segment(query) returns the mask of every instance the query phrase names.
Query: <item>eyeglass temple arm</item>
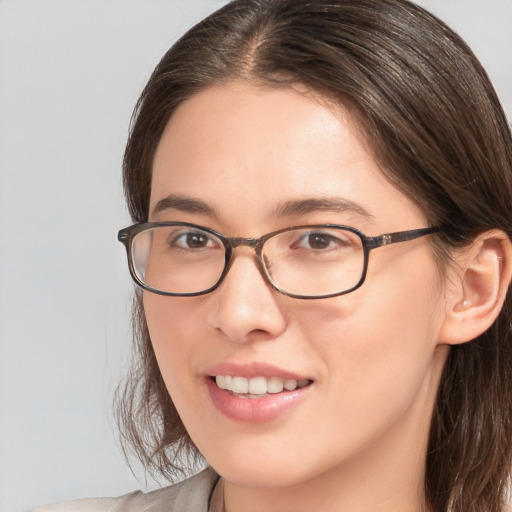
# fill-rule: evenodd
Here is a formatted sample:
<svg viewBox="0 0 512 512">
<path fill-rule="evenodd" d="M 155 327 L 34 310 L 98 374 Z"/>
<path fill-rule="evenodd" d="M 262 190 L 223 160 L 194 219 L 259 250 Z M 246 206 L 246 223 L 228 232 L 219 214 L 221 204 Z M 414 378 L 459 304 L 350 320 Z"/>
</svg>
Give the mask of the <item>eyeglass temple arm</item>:
<svg viewBox="0 0 512 512">
<path fill-rule="evenodd" d="M 376 248 L 395 243 L 400 242 L 411 240 L 439 231 L 439 228 L 435 227 L 430 228 L 424 228 L 413 230 L 390 233 L 374 237 L 367 237 L 368 245 L 371 248 Z"/>
</svg>

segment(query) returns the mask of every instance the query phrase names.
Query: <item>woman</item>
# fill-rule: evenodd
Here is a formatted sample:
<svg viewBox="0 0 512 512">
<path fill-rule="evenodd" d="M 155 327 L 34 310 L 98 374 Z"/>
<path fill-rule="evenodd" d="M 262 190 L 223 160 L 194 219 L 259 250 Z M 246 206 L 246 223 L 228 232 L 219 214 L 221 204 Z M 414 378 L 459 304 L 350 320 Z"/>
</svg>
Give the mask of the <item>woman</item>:
<svg viewBox="0 0 512 512">
<path fill-rule="evenodd" d="M 504 511 L 512 451 L 512 359 L 508 288 L 512 273 L 511 222 L 508 208 L 512 201 L 512 149 L 510 129 L 488 78 L 467 46 L 441 22 L 406 0 L 235 0 L 190 30 L 160 61 L 137 104 L 124 162 L 124 188 L 135 225 L 119 232 L 119 238 L 127 247 L 131 274 L 140 286 L 134 311 L 139 362 L 119 400 L 119 412 L 124 438 L 151 470 L 172 476 L 202 456 L 210 466 L 196 477 L 148 495 L 134 494 L 110 501 L 82 503 L 93 510 L 188 510 L 237 512 L 277 510 L 490 511 Z"/>
</svg>

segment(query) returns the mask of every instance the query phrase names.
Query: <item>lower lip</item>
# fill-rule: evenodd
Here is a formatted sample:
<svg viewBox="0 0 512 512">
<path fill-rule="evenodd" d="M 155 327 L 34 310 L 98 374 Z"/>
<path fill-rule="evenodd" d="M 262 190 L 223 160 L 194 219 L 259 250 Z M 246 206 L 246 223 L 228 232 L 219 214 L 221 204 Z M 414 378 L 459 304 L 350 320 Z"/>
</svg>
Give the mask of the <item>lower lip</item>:
<svg viewBox="0 0 512 512">
<path fill-rule="evenodd" d="M 311 385 L 291 391 L 284 392 L 262 396 L 261 398 L 247 398 L 234 395 L 228 391 L 219 388 L 212 379 L 207 379 L 207 385 L 211 400 L 217 409 L 227 417 L 237 422 L 251 424 L 262 423 L 272 421 L 298 405 L 306 397 Z"/>
</svg>

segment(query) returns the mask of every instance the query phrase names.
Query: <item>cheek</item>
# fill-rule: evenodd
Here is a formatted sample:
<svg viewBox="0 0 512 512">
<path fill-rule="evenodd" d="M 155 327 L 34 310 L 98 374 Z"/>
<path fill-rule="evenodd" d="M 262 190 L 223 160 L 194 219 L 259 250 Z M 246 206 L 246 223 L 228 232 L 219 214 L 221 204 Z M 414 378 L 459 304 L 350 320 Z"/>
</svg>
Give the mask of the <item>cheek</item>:
<svg viewBox="0 0 512 512">
<path fill-rule="evenodd" d="M 430 259 L 418 260 L 418 265 L 398 273 L 385 270 L 386 266 L 375 264 L 362 288 L 351 294 L 327 301 L 322 304 L 303 305 L 295 317 L 299 330 L 314 348 L 323 362 L 330 382 L 337 382 L 330 390 L 332 400 L 350 402 L 350 407 L 356 406 L 363 416 L 372 411 L 395 407 L 407 407 L 423 386 L 428 394 L 435 394 L 440 370 L 444 363 L 445 355 L 439 354 L 437 335 L 443 321 L 442 290 L 438 280 L 435 265 Z"/>
<path fill-rule="evenodd" d="M 159 367 L 168 390 L 170 394 L 180 393 L 181 383 L 187 381 L 192 377 L 190 361 L 196 349 L 197 340 L 201 339 L 198 332 L 201 322 L 191 313 L 187 299 L 167 297 L 145 292 L 143 298 L 144 309 L 149 332 Z"/>
</svg>

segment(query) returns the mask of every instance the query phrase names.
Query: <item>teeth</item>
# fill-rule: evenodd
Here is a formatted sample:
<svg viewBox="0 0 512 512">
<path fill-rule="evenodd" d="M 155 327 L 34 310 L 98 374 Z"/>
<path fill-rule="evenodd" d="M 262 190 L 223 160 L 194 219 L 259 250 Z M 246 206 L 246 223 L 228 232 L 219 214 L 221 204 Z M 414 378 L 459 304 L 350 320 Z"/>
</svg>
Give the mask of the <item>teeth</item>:
<svg viewBox="0 0 512 512">
<path fill-rule="evenodd" d="M 283 391 L 284 385 L 284 384 L 283 380 L 277 377 L 271 377 L 267 382 L 267 392 L 270 393 L 278 393 L 282 391 Z"/>
<path fill-rule="evenodd" d="M 249 383 L 248 379 L 241 377 L 233 377 L 232 379 L 232 383 L 230 391 L 240 394 L 247 394 L 249 391 Z"/>
<path fill-rule="evenodd" d="M 285 380 L 284 383 L 284 388 L 289 391 L 293 391 L 297 386 L 297 381 L 295 380 Z"/>
<path fill-rule="evenodd" d="M 222 389 L 232 389 L 232 377 L 230 376 L 217 376 L 216 381 L 217 385 Z"/>
<path fill-rule="evenodd" d="M 280 393 L 284 390 L 291 391 L 304 387 L 310 382 L 306 379 L 297 380 L 291 379 L 284 379 L 277 377 L 273 377 L 267 378 L 262 376 L 248 379 L 244 377 L 224 375 L 218 375 L 215 379 L 217 386 L 222 389 L 230 391 L 236 394 L 261 395 Z"/>
<path fill-rule="evenodd" d="M 267 391 L 267 381 L 265 377 L 257 377 L 255 378 L 251 378 L 248 383 L 248 389 L 250 394 L 265 394 Z"/>
</svg>

